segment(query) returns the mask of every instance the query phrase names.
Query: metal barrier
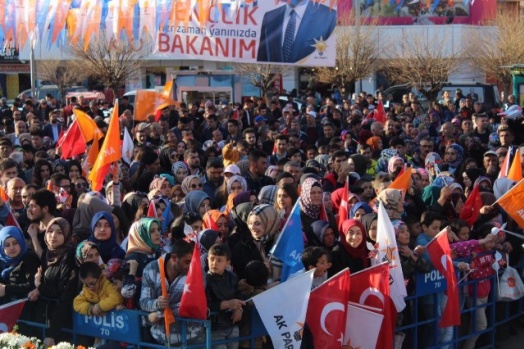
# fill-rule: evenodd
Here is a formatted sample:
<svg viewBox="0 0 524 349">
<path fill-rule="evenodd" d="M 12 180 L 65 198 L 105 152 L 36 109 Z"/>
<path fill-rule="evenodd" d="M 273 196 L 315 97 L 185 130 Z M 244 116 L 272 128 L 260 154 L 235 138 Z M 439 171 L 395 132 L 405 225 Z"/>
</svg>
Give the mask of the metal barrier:
<svg viewBox="0 0 524 349">
<path fill-rule="evenodd" d="M 454 327 L 449 329 L 452 333 L 449 340 L 439 343 L 438 336 L 439 306 L 441 306 L 441 295 L 446 289 L 445 279 L 434 270 L 429 275 L 423 274 L 417 275 L 418 284 L 416 294 L 406 298 L 408 322 L 396 328 L 395 333 L 405 333 L 404 348 L 424 348 L 431 349 L 452 348 L 457 349 L 465 341 L 476 336 L 483 335 L 477 342 L 483 344 L 482 348 L 495 348 L 497 328 L 523 315 L 523 299 L 511 302 L 497 302 L 497 276 L 492 274 L 489 278 L 459 282 L 459 290 L 471 285 L 473 289 L 473 295 L 470 299 L 472 305 L 462 309 L 461 313 L 464 324 L 460 327 Z M 73 334 L 75 345 L 79 334 L 92 337 L 128 343 L 130 347 L 165 348 L 165 345 L 144 341 L 142 337 L 142 329 L 141 318 L 148 313 L 132 310 L 122 310 L 108 313 L 105 317 L 86 316 L 75 313 L 73 320 L 73 329 L 62 329 Z M 170 347 L 177 348 L 211 348 L 217 345 L 240 341 L 250 341 L 250 348 L 254 347 L 256 338 L 267 335 L 266 331 L 257 311 L 253 308 L 251 319 L 251 334 L 246 336 L 217 341 L 212 341 L 211 320 L 198 320 L 183 318 L 175 318 L 181 325 L 181 333 L 182 343 Z M 188 323 L 199 324 L 205 328 L 205 337 L 199 342 L 192 343 L 186 339 Z M 478 306 L 476 294 L 479 281 L 488 279 L 491 284 L 491 291 L 485 304 Z M 486 328 L 480 332 L 476 330 L 477 325 L 476 310 L 484 307 L 488 321 Z M 46 325 L 23 320 L 18 321 L 41 329 L 45 339 Z M 496 320 L 496 307 L 502 308 L 503 315 L 501 320 Z M 422 307 L 436 315 L 424 319 Z M 464 293 L 461 293 L 461 305 L 465 303 Z M 460 333 L 462 327 L 466 327 L 465 333 Z M 521 275 L 522 267 L 518 267 L 519 275 Z M 425 343 L 421 344 L 422 339 Z"/>
</svg>

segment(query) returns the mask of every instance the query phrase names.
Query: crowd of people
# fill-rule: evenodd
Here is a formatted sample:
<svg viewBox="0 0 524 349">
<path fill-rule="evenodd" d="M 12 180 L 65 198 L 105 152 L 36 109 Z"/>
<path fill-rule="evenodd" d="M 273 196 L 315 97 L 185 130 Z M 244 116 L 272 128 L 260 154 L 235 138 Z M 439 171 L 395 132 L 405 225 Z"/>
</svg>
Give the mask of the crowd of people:
<svg viewBox="0 0 524 349">
<path fill-rule="evenodd" d="M 5 227 L 0 230 L 0 305 L 29 296 L 21 318 L 49 324 L 44 343 L 48 346 L 57 343 L 67 335 L 60 330 L 70 324 L 72 310 L 88 315 L 102 315 L 114 309 L 140 309 L 150 314 L 144 324 L 144 334 L 158 343 L 180 343 L 180 324 L 174 323 L 169 339 L 166 335 L 162 310 L 169 306 L 177 317 L 193 250 L 191 241 L 198 240 L 215 341 L 249 333 L 250 308 L 245 300 L 279 283 L 283 262 L 270 253 L 295 204 L 299 203 L 304 243 L 303 269 L 315 269 L 314 288 L 347 266 L 352 274 L 369 267 L 375 255 L 378 204 L 382 202 L 394 227 L 409 296 L 415 294 L 415 270 L 423 274 L 433 268 L 424 246 L 447 225 L 455 258 L 472 258 L 471 263 L 454 263 L 462 271 L 475 270 L 467 277 L 481 280 L 494 273 L 495 251 L 509 254 L 511 264 L 521 260 L 522 244 L 511 236 L 491 235 L 492 227 L 508 222 L 507 229 L 522 234 L 522 229 L 494 202 L 516 183 L 498 174 L 508 151 L 519 149 L 524 164 L 524 136 L 522 120 L 505 118 L 497 112 L 502 110 L 465 97 L 455 100 L 448 94 L 425 111 L 412 93 L 397 103 L 388 100 L 384 121 L 377 121 L 377 109 L 386 96 L 361 93 L 344 100 L 339 96 L 322 99 L 308 90 L 301 110 L 291 96 L 282 108 L 278 99 L 250 98 L 243 103 L 200 101 L 165 108 L 141 123 L 133 120 L 134 107 L 123 97 L 119 106 L 121 133 L 129 132 L 135 144 L 131 162 L 114 163 L 101 192 L 91 191 L 83 156 L 64 160 L 56 143 L 75 118 L 75 108 L 90 115 L 104 134 L 108 128 L 107 106 L 75 100 L 61 108 L 52 98 L 9 105 L 2 101 L 1 109 L 3 132 L 0 142 L 0 221 Z M 477 185 L 483 204 L 474 223 L 459 219 L 465 202 Z M 406 193 L 388 187 L 402 171 L 410 171 L 412 182 Z M 489 282 L 482 283 L 465 298 L 483 304 L 491 291 Z M 349 188 L 347 205 L 350 217 L 338 217 L 345 188 Z M 476 330 L 486 329 L 485 307 L 477 310 Z M 410 323 L 414 309 L 408 308 L 398 316 L 397 324 Z M 199 326 L 189 326 L 188 339 L 201 337 Z M 422 316 L 434 316 L 430 300 L 421 308 Z M 233 343 L 216 348 L 248 348 L 249 343 Z M 449 330 L 437 334 L 440 341 L 450 340 Z M 259 340 L 256 348 L 270 347 L 270 340 Z M 466 342 L 465 348 L 474 348 L 476 337 Z M 167 295 L 161 291 L 164 278 L 167 282 Z M 402 349 L 402 333 L 395 346 Z M 21 332 L 32 330 L 21 325 Z"/>
</svg>

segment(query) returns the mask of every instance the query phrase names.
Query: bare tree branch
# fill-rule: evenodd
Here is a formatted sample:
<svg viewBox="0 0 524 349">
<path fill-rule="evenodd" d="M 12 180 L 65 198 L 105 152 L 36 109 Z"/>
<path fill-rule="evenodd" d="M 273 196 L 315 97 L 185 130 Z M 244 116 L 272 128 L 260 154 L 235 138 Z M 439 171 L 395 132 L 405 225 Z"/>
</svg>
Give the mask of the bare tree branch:
<svg viewBox="0 0 524 349">
<path fill-rule="evenodd" d="M 106 87 L 114 92 L 114 96 L 118 96 L 119 89 L 125 85 L 126 80 L 139 77 L 140 72 L 144 65 L 144 60 L 151 50 L 149 43 L 141 41 L 138 43 L 129 43 L 125 40 L 119 41 L 112 39 L 107 39 L 101 32 L 98 41 L 92 41 L 85 50 L 83 40 L 79 41 L 76 46 L 70 47 L 70 52 L 77 65 L 83 69 L 87 74 L 96 79 Z"/>
<path fill-rule="evenodd" d="M 503 12 L 499 10 L 495 19 L 484 24 L 493 27 L 492 31 L 481 30 L 473 30 L 467 41 L 469 44 L 465 52 L 465 56 L 470 63 L 477 69 L 479 69 L 488 76 L 495 78 L 502 84 L 506 92 L 510 91 L 512 79 L 509 68 L 503 68 L 501 67 L 524 63 L 524 43 L 522 39 L 524 36 L 524 16 L 520 12 L 511 13 L 507 11 Z"/>
<path fill-rule="evenodd" d="M 248 78 L 249 82 L 254 86 L 260 88 L 262 96 L 268 100 L 276 92 L 280 92 L 274 90 L 274 83 L 279 79 L 281 75 L 286 75 L 289 71 L 290 67 L 285 65 L 271 64 L 240 63 L 239 63 L 238 63 L 233 66 L 236 73 Z"/>
<path fill-rule="evenodd" d="M 378 40 L 378 30 L 377 32 L 378 19 L 368 19 L 366 23 L 359 26 L 355 25 L 354 13 L 350 12 L 341 20 L 337 29 L 336 52 L 336 67 L 322 67 L 318 69 L 316 74 L 318 81 L 323 83 L 332 84 L 343 87 L 348 94 L 355 82 L 368 76 L 376 70 L 379 60 L 379 53 L 376 47 L 376 43 Z"/>
<path fill-rule="evenodd" d="M 65 60 L 62 61 L 58 60 L 46 60 L 42 61 L 37 61 L 37 74 L 39 79 L 43 80 L 56 85 L 61 93 L 63 101 L 65 101 L 66 93 L 67 88 L 80 83 L 88 76 L 84 70 L 80 69 L 76 63 L 71 61 Z"/>
<path fill-rule="evenodd" d="M 389 59 L 387 71 L 391 79 L 399 84 L 408 84 L 414 87 L 431 102 L 435 101 L 439 92 L 447 81 L 449 76 L 459 69 L 461 53 L 452 51 L 451 46 L 451 38 L 434 30 L 434 34 L 429 36 L 423 35 L 412 36 L 408 38 L 399 38 L 398 44 L 385 53 Z"/>
</svg>

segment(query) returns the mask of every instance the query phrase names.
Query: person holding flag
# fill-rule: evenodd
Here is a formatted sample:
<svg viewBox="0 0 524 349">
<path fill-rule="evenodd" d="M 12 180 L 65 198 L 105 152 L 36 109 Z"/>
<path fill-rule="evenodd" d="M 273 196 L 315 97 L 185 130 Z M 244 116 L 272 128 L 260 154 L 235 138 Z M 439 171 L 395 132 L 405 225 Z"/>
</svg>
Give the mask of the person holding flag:
<svg viewBox="0 0 524 349">
<path fill-rule="evenodd" d="M 143 271 L 142 288 L 139 303 L 141 310 L 151 313 L 149 317 L 153 324 L 150 330 L 152 336 L 157 342 L 166 345 L 181 343 L 181 330 L 179 325 L 174 322 L 174 317 L 166 327 L 165 320 L 165 309 L 169 309 L 172 315 L 178 316 L 181 299 L 184 292 L 184 286 L 192 259 L 193 249 L 193 244 L 182 240 L 177 240 L 173 245 L 172 252 L 163 255 L 157 260 L 150 262 Z M 199 333 L 188 331 L 187 336 L 188 340 L 196 337 Z M 166 287 L 166 291 L 163 295 L 162 288 L 162 282 Z"/>
<path fill-rule="evenodd" d="M 329 276 L 332 276 L 341 271 L 345 268 L 349 268 L 352 274 L 366 268 L 370 265 L 370 261 L 368 257 L 368 251 L 366 247 L 366 243 L 367 235 L 364 227 L 360 221 L 352 219 L 344 221 L 342 225 L 342 229 L 340 232 L 340 244 L 335 247 L 332 252 L 333 265 L 329 270 Z"/>
<path fill-rule="evenodd" d="M 133 264 L 136 262 L 137 268 L 134 277 L 141 278 L 144 268 L 151 262 L 159 258 L 161 251 L 160 239 L 161 235 L 160 230 L 161 224 L 158 219 L 150 218 L 143 218 L 132 224 L 128 237 L 127 251 L 126 252 L 125 259 L 128 263 Z"/>
</svg>

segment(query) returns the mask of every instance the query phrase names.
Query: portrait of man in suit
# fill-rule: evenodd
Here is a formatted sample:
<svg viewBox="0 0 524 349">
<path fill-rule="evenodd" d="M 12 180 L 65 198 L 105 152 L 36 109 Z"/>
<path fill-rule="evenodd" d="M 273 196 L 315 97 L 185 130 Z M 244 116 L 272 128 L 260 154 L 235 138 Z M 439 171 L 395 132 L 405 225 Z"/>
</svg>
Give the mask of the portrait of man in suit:
<svg viewBox="0 0 524 349">
<path fill-rule="evenodd" d="M 294 63 L 306 57 L 315 51 L 315 46 L 318 42 L 326 41 L 334 31 L 337 21 L 337 11 L 322 4 L 316 3 L 310 0 L 286 0 L 284 5 L 265 13 L 262 23 L 257 57 L 257 61 L 264 62 L 275 62 Z"/>
</svg>

